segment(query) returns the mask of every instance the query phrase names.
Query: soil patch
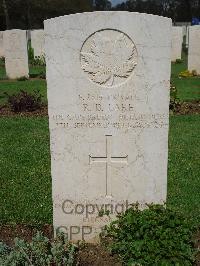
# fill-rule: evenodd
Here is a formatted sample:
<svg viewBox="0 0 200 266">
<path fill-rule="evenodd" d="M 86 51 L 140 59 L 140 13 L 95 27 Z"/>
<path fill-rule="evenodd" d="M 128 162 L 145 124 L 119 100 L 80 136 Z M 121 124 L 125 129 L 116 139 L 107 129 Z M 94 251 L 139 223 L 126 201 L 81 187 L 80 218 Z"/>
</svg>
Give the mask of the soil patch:
<svg viewBox="0 0 200 266">
<path fill-rule="evenodd" d="M 85 266 L 122 266 L 122 264 L 119 260 L 118 256 L 110 254 L 107 250 L 100 245 L 91 245 L 87 244 L 80 248 L 77 254 L 77 256 L 76 265 Z"/>
<path fill-rule="evenodd" d="M 20 224 L 22 225 L 0 225 L 0 241 L 1 241 L 10 246 L 13 246 L 14 244 L 14 239 L 17 237 L 23 239 L 27 241 L 31 241 L 33 236 L 35 235 L 37 231 L 42 231 L 44 235 L 50 239 L 52 238 L 53 234 L 53 226 L 48 224 L 40 226 L 36 226 L 28 225 Z"/>
<path fill-rule="evenodd" d="M 47 106 L 41 108 L 41 109 L 31 112 L 21 112 L 17 113 L 12 111 L 9 107 L 5 106 L 1 106 L 3 107 L 0 107 L 0 117 L 44 117 L 48 116 L 48 110 Z"/>
<path fill-rule="evenodd" d="M 176 112 L 175 110 L 175 114 L 180 115 L 198 114 L 200 114 L 200 100 L 193 100 L 195 101 L 186 102 L 182 102 L 179 107 L 178 105 Z"/>
</svg>

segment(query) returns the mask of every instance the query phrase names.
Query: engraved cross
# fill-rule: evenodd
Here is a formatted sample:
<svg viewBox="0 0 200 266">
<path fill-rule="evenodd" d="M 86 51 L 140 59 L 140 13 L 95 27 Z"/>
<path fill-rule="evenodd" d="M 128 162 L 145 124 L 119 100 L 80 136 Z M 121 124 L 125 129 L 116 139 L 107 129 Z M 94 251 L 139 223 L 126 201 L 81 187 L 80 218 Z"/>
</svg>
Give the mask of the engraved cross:
<svg viewBox="0 0 200 266">
<path fill-rule="evenodd" d="M 114 157 L 111 155 L 112 149 L 112 135 L 106 135 L 106 156 L 100 157 L 94 157 L 90 155 L 89 156 L 89 160 L 90 164 L 97 163 L 105 163 L 106 165 L 106 196 L 108 197 L 112 197 L 112 165 L 115 164 L 124 164 L 128 165 L 128 155 L 127 155 L 123 157 Z"/>
</svg>

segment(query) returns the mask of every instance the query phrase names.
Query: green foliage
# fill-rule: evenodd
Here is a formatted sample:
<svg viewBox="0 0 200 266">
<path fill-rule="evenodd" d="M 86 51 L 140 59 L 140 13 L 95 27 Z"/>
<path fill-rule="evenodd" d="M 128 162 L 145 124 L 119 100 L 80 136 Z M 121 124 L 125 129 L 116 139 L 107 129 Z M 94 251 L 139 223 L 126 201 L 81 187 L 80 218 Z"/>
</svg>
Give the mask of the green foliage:
<svg viewBox="0 0 200 266">
<path fill-rule="evenodd" d="M 3 67 L 5 66 L 5 57 L 0 57 L 0 66 Z"/>
<path fill-rule="evenodd" d="M 29 63 L 31 63 L 34 59 L 34 50 L 29 44 L 28 49 L 28 55 Z"/>
<path fill-rule="evenodd" d="M 28 54 L 29 64 L 31 64 L 33 66 L 46 66 L 45 57 L 44 55 L 40 56 L 35 56 L 34 54 L 34 50 L 31 46 L 30 44 L 28 47 Z"/>
<path fill-rule="evenodd" d="M 40 91 L 34 91 L 33 93 L 29 93 L 25 91 L 21 90 L 20 91 L 18 94 L 10 95 L 6 93 L 5 94 L 7 95 L 8 99 L 8 103 L 12 111 L 16 112 L 20 112 L 25 111 L 29 112 L 41 109 L 42 105 L 43 107 L 42 99 L 42 95 L 38 92 Z"/>
<path fill-rule="evenodd" d="M 0 266 L 21 265 L 33 265 L 37 266 L 54 265 L 65 265 L 69 266 L 73 264 L 74 260 L 75 250 L 75 246 L 69 243 L 66 237 L 62 234 L 58 235 L 56 239 L 52 242 L 47 238 L 42 235 L 42 233 L 38 232 L 35 237 L 32 238 L 32 242 L 29 243 L 24 241 L 17 238 L 15 240 L 15 246 L 11 249 L 5 245 L 0 241 Z"/>
<path fill-rule="evenodd" d="M 32 73 L 30 74 L 30 78 L 37 78 L 42 79 L 46 79 L 46 75 L 45 71 L 42 71 L 38 73 Z"/>
<path fill-rule="evenodd" d="M 181 215 L 172 210 L 161 205 L 148 205 L 147 209 L 139 210 L 138 203 L 128 210 L 123 214 L 119 215 L 118 219 L 110 224 L 105 230 L 103 239 L 108 246 L 112 253 L 119 254 L 123 262 L 127 265 L 138 265 L 167 266 L 176 265 L 182 266 L 193 265 L 194 259 L 194 249 L 191 240 L 193 231 L 188 224 L 186 219 Z"/>
<path fill-rule="evenodd" d="M 180 100 L 177 96 L 177 89 L 176 87 L 171 85 L 170 88 L 170 104 L 169 108 L 172 113 L 177 111 L 180 107 L 181 103 L 180 105 Z"/>
<path fill-rule="evenodd" d="M 46 63 L 45 58 L 42 54 L 42 56 L 36 56 L 30 61 L 31 65 L 36 66 L 46 66 Z"/>
<path fill-rule="evenodd" d="M 179 75 L 179 77 L 184 78 L 197 77 L 198 75 L 196 70 L 192 70 L 191 72 L 188 70 L 183 70 L 185 71 L 181 71 Z"/>
</svg>

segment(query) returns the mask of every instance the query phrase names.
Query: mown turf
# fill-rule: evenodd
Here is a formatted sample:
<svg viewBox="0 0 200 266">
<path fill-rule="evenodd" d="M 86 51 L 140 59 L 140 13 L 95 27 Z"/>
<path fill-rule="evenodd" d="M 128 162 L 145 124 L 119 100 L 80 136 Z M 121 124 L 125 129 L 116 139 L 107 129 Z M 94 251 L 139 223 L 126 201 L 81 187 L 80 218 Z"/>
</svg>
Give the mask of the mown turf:
<svg viewBox="0 0 200 266">
<path fill-rule="evenodd" d="M 52 222 L 51 182 L 50 167 L 49 137 L 48 124 L 48 118 L 17 118 L 0 118 L 0 155 L 0 177 L 1 187 L 0 194 L 1 208 L 0 221 L 3 223 L 29 223 L 33 224 L 38 223 Z"/>
<path fill-rule="evenodd" d="M 177 88 L 178 94 L 177 96 L 181 99 L 179 100 L 183 101 L 200 100 L 200 77 L 180 78 L 179 75 L 181 72 L 187 70 L 187 57 L 184 53 L 182 54 L 183 62 L 178 64 L 176 63 L 172 63 L 172 67 L 171 80 L 172 84 L 176 86 Z"/>
<path fill-rule="evenodd" d="M 52 222 L 51 182 L 50 171 L 50 162 L 49 143 L 48 122 L 47 118 L 19 118 L 0 118 L 0 133 L 1 137 L 0 142 L 0 166 L 1 194 L 0 198 L 3 212 L 1 213 L 0 220 L 4 223 L 47 223 Z M 192 223 L 199 224 L 200 218 L 200 209 L 199 205 L 200 201 L 200 140 L 199 136 L 200 128 L 200 116 L 196 115 L 188 116 L 171 116 L 170 121 L 169 152 L 168 205 L 172 206 L 184 213 L 191 221 Z"/>
<path fill-rule="evenodd" d="M 189 115 L 187 116 L 174 116 L 170 118 L 169 150 L 168 179 L 168 205 L 170 205 L 184 213 L 190 220 L 193 224 L 200 225 L 200 139 L 199 135 L 200 129 L 200 115 Z"/>
</svg>

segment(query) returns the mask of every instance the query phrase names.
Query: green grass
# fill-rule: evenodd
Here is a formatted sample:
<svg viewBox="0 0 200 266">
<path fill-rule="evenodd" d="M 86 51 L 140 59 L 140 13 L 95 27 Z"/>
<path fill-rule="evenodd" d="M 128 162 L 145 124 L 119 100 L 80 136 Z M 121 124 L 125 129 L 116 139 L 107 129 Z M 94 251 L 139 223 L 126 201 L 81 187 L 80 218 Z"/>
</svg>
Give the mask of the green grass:
<svg viewBox="0 0 200 266">
<path fill-rule="evenodd" d="M 48 122 L 47 118 L 0 118 L 0 133 L 1 137 L 0 142 L 0 173 L 2 190 L 0 198 L 3 209 L 0 219 L 3 223 L 52 223 L 51 185 Z M 200 140 L 198 137 L 200 130 L 200 116 L 196 115 L 170 117 L 169 155 L 168 205 L 172 206 L 181 211 L 196 224 L 199 224 L 200 218 L 200 210 L 199 206 L 200 200 L 200 152 Z"/>
<path fill-rule="evenodd" d="M 2 211 L 0 219 L 1 223 L 29 223 L 34 224 L 39 223 L 52 222 L 51 182 L 50 167 L 49 137 L 48 126 L 48 122 L 47 118 L 22 118 L 1 118 L 0 121 L 1 125 L 0 130 L 1 139 L 0 140 L 0 166 L 1 194 L 0 198 Z"/>
<path fill-rule="evenodd" d="M 200 225 L 200 176 L 200 140 L 199 136 L 200 128 L 200 115 L 190 115 L 186 116 L 172 116 L 170 119 L 169 149 L 168 180 L 168 204 L 181 211 L 191 220 L 191 223 L 198 224 Z"/>
<path fill-rule="evenodd" d="M 200 100 L 200 78 L 196 77 L 186 78 L 180 78 L 177 76 L 181 73 L 180 72 L 187 70 L 187 58 L 185 54 L 184 53 L 182 54 L 183 62 L 179 64 L 173 63 L 172 65 L 172 69 L 171 80 L 172 84 L 176 86 L 177 87 L 178 95 L 177 95 L 180 100 L 183 101 Z"/>
<path fill-rule="evenodd" d="M 45 73 L 45 67 L 43 66 L 31 66 L 30 69 L 29 74 L 36 74 Z"/>
</svg>

